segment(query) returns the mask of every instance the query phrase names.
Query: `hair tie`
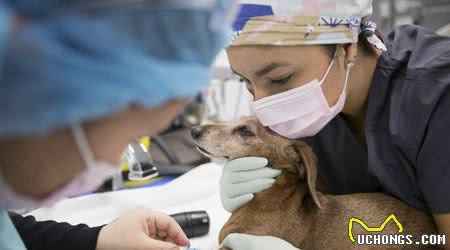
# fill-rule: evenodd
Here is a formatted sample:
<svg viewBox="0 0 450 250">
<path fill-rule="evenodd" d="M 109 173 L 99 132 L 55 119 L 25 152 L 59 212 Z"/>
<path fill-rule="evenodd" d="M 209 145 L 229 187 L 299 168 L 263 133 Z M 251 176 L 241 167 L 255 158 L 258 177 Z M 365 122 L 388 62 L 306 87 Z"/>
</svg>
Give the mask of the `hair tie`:
<svg viewBox="0 0 450 250">
<path fill-rule="evenodd" d="M 375 34 L 377 26 L 375 22 L 369 21 L 364 21 L 362 22 L 361 23 L 361 35 L 366 38 L 371 36 Z"/>
<path fill-rule="evenodd" d="M 367 40 L 369 44 L 370 44 L 375 48 L 380 50 L 384 52 L 388 50 L 387 49 L 385 45 L 381 39 L 377 36 L 376 32 L 377 26 L 375 22 L 369 21 L 362 21 L 361 24 L 361 30 L 360 35 Z"/>
</svg>

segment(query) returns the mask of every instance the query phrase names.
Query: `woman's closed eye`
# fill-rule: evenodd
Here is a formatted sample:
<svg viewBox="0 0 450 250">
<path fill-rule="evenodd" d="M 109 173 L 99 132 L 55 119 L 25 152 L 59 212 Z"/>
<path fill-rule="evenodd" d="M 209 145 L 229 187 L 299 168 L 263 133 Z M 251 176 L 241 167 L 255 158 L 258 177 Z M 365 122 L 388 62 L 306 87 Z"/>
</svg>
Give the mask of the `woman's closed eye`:
<svg viewBox="0 0 450 250">
<path fill-rule="evenodd" d="M 290 82 L 288 81 L 292 78 L 292 74 L 286 77 L 274 78 L 270 80 L 270 83 L 273 84 L 284 84 L 288 82 Z"/>
</svg>

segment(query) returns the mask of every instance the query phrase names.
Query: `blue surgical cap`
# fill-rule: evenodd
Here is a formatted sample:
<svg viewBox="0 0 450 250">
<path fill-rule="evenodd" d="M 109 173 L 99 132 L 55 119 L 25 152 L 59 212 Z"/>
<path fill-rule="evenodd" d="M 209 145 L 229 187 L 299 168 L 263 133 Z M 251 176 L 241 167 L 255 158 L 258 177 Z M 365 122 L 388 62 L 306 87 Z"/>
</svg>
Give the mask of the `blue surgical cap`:
<svg viewBox="0 0 450 250">
<path fill-rule="evenodd" d="M 157 106 L 171 99 L 192 97 L 208 83 L 210 75 L 210 66 L 218 51 L 228 43 L 231 32 L 227 29 L 211 29 L 211 21 L 216 14 L 228 11 L 233 1 L 218 1 L 214 10 L 187 8 L 156 8 L 150 7 L 105 9 L 104 11 L 62 11 L 63 15 L 57 15 L 60 2 L 79 2 L 77 1 L 33 0 L 11 1 L 8 6 L 0 6 L 0 19 L 7 19 L 11 11 L 25 16 L 26 24 L 11 32 L 6 22 L 0 23 L 0 138 L 12 137 L 30 134 L 45 133 L 77 122 L 99 118 L 124 109 L 132 104 L 148 107 Z M 46 14 L 46 9 L 53 10 Z"/>
</svg>

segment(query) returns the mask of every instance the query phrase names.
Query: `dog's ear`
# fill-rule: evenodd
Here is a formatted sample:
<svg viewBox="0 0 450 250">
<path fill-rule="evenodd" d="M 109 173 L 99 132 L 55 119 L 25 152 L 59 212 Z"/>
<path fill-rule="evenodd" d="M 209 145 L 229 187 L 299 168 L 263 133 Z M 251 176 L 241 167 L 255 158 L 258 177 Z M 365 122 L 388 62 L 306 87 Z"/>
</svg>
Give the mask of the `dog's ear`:
<svg viewBox="0 0 450 250">
<path fill-rule="evenodd" d="M 311 195 L 317 207 L 322 208 L 321 204 L 319 200 L 316 187 L 317 175 L 317 159 L 314 153 L 310 147 L 306 143 L 298 141 L 294 144 L 294 148 L 296 152 L 300 158 L 300 161 L 298 165 L 298 173 L 300 177 L 307 182 L 308 188 Z"/>
</svg>

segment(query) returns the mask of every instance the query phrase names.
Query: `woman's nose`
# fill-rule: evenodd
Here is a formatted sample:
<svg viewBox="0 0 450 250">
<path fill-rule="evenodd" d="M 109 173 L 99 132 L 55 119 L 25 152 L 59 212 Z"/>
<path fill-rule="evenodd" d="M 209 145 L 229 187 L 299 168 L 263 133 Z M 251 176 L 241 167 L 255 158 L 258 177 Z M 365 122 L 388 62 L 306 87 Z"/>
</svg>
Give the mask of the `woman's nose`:
<svg viewBox="0 0 450 250">
<path fill-rule="evenodd" d="M 271 90 L 259 89 L 255 89 L 253 93 L 252 92 L 253 101 L 256 101 L 269 96 L 279 93 L 280 92 L 275 92 Z"/>
</svg>

